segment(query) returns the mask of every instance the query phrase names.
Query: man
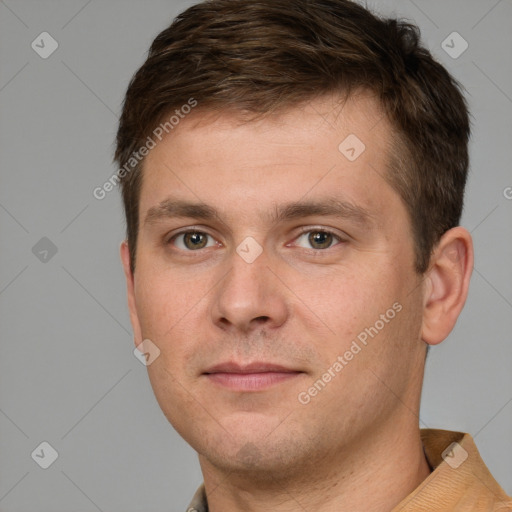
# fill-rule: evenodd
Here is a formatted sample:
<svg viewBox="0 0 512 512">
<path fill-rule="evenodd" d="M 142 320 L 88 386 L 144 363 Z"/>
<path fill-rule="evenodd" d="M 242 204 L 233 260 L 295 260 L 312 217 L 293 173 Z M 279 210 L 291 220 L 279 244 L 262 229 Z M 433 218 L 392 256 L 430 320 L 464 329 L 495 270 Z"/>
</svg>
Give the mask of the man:
<svg viewBox="0 0 512 512">
<path fill-rule="evenodd" d="M 459 225 L 468 165 L 469 124 L 466 103 L 454 78 L 420 45 L 416 28 L 403 22 L 381 19 L 348 0 L 213 0 L 188 9 L 154 40 L 148 58 L 129 84 L 119 128 L 116 153 L 127 222 L 127 240 L 121 245 L 135 345 L 146 355 L 149 377 L 158 402 L 169 421 L 198 454 L 204 480 L 188 511 L 421 511 L 512 510 L 512 502 L 489 473 L 469 434 L 419 428 L 418 417 L 427 346 L 441 343 L 451 331 L 466 299 L 473 262 L 472 237 Z"/>
</svg>

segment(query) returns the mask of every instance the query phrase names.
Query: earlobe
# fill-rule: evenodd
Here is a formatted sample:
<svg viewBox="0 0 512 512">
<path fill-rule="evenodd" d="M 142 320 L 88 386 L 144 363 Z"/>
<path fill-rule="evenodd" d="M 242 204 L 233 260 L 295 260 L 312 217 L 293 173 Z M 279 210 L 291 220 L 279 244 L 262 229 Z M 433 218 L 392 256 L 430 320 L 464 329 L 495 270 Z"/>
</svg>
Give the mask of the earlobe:
<svg viewBox="0 0 512 512">
<path fill-rule="evenodd" d="M 135 293 L 135 285 L 134 276 L 131 271 L 130 264 L 130 253 L 127 240 L 125 240 L 121 243 L 120 250 L 120 255 L 126 280 L 127 292 L 127 299 L 130 318 L 134 335 L 134 343 L 136 347 L 143 340 L 136 306 Z"/>
<path fill-rule="evenodd" d="M 439 343 L 445 339 L 453 328 L 466 300 L 469 287 L 469 283 L 473 267 L 473 246 L 471 236 L 467 230 L 461 227 L 449 229 L 441 238 L 432 255 L 430 265 L 425 277 L 424 290 L 424 301 L 422 331 L 422 338 L 427 344 L 434 345 Z"/>
</svg>

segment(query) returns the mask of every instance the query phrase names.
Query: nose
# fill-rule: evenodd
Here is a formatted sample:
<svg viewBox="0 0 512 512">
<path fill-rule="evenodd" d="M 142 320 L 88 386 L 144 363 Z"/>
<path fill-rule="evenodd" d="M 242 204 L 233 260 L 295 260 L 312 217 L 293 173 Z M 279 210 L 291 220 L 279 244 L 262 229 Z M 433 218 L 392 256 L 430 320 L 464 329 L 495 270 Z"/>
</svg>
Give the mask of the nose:
<svg viewBox="0 0 512 512">
<path fill-rule="evenodd" d="M 271 329 L 279 327 L 286 322 L 289 312 L 289 297 L 287 297 L 287 289 L 279 279 L 277 265 L 272 265 L 264 250 L 253 262 L 248 262 L 234 250 L 229 262 L 230 269 L 218 285 L 213 298 L 212 319 L 215 325 L 226 331 L 236 331 L 247 333 L 253 330 L 262 328 Z"/>
</svg>

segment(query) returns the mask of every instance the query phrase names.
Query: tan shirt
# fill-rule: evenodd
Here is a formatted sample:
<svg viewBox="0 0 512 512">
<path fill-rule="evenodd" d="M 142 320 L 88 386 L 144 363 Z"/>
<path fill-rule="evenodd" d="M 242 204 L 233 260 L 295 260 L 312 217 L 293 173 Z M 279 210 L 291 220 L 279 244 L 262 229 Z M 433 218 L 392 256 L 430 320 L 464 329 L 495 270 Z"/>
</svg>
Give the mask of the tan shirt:
<svg viewBox="0 0 512 512">
<path fill-rule="evenodd" d="M 488 470 L 479 453 L 471 435 L 464 433 L 433 429 L 421 429 L 421 437 L 427 459 L 433 471 L 416 489 L 399 503 L 391 512 L 512 512 L 512 498 L 507 496 Z M 203 484 L 198 490 L 186 512 L 209 512 Z"/>
</svg>

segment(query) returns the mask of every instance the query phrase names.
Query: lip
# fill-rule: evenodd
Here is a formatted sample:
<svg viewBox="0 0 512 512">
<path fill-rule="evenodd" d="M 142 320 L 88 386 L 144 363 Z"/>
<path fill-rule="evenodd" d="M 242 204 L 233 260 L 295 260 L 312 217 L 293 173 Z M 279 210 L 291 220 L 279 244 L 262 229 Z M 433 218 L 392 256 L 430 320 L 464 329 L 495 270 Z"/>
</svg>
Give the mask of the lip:
<svg viewBox="0 0 512 512">
<path fill-rule="evenodd" d="M 254 362 L 247 364 L 241 364 L 230 361 L 215 365 L 203 372 L 207 374 L 224 373 L 249 374 L 270 372 L 283 373 L 296 373 L 297 371 L 278 364 L 263 362 Z"/>
<path fill-rule="evenodd" d="M 253 362 L 249 364 L 241 364 L 234 362 L 224 362 L 211 367 L 203 373 L 211 381 L 216 384 L 234 391 L 260 391 L 292 379 L 303 373 L 302 371 L 291 369 L 281 365 L 265 362 Z"/>
</svg>

